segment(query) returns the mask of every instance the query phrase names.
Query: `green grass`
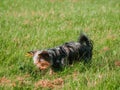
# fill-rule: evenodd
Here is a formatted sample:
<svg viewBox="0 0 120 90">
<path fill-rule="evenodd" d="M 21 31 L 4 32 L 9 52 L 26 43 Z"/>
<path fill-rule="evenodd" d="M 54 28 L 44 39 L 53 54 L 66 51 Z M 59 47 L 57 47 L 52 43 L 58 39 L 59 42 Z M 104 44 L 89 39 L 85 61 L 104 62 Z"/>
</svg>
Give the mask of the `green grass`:
<svg viewBox="0 0 120 90">
<path fill-rule="evenodd" d="M 114 64 L 115 61 L 120 61 L 120 4 L 119 0 L 34 0 L 36 1 L 30 0 L 0 0 L 0 89 L 3 90 L 8 90 L 8 89 L 12 90 L 41 89 L 45 90 L 50 88 L 44 88 L 40 86 L 35 87 L 35 83 L 41 80 L 54 80 L 58 78 L 62 78 L 64 82 L 63 85 L 59 85 L 54 87 L 55 90 L 120 90 L 120 67 Z M 31 58 L 25 57 L 25 52 L 36 49 L 42 49 L 54 47 L 62 44 L 69 41 L 76 41 L 78 37 L 81 30 L 87 34 L 94 42 L 94 46 L 92 62 L 91 64 L 85 65 L 82 62 L 74 64 L 73 67 L 67 67 L 62 71 L 52 76 L 48 75 L 48 71 L 44 74 L 38 71 L 36 67 L 35 67 Z"/>
</svg>

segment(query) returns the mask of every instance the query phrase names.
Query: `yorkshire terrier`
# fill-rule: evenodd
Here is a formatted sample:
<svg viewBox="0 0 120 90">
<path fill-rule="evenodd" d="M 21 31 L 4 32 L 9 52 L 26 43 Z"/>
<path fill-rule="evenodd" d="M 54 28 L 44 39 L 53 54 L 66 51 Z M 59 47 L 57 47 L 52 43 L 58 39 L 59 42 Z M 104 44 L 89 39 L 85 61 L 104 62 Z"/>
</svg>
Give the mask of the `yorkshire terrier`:
<svg viewBox="0 0 120 90">
<path fill-rule="evenodd" d="M 45 70 L 49 68 L 50 67 L 52 71 L 51 72 L 61 68 L 64 66 L 68 65 L 72 65 L 75 60 L 79 61 L 83 60 L 85 63 L 91 61 L 92 55 L 93 46 L 92 42 L 85 34 L 81 34 L 80 37 L 79 37 L 77 42 L 69 42 L 65 43 L 62 45 L 54 48 L 42 50 L 36 50 L 28 52 L 27 55 L 32 56 L 33 58 L 34 64 L 41 70 Z"/>
</svg>

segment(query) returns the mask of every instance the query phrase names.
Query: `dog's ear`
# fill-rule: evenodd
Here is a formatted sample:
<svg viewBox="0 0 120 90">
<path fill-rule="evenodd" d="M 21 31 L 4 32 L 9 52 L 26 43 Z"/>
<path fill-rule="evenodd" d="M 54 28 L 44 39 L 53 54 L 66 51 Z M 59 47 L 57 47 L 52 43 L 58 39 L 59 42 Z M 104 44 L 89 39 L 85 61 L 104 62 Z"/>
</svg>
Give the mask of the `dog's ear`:
<svg viewBox="0 0 120 90">
<path fill-rule="evenodd" d="M 27 56 L 31 57 L 37 52 L 35 51 L 30 51 L 28 52 L 27 52 L 25 56 Z"/>
<path fill-rule="evenodd" d="M 44 58 L 47 59 L 49 58 L 49 53 L 46 51 L 42 51 L 39 55 Z"/>
</svg>

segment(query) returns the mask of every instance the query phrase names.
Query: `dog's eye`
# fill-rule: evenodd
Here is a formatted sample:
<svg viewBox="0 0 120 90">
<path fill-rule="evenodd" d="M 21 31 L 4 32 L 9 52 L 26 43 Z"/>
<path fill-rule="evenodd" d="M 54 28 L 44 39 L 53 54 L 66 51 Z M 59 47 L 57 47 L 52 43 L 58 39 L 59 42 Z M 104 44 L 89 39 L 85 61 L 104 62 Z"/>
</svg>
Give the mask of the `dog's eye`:
<svg viewBox="0 0 120 90">
<path fill-rule="evenodd" d="M 43 57 L 41 56 L 39 56 L 40 61 L 42 61 Z"/>
</svg>

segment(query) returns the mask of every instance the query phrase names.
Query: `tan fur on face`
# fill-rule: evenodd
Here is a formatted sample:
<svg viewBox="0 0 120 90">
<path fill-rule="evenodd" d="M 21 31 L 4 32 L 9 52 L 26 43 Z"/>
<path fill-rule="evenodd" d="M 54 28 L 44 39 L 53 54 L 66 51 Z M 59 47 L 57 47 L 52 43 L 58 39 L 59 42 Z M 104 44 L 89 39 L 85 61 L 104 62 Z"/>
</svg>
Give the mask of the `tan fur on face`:
<svg viewBox="0 0 120 90">
<path fill-rule="evenodd" d="M 44 70 L 47 69 L 50 65 L 51 64 L 46 61 L 42 61 L 40 62 L 39 62 L 36 64 L 37 66 L 40 70 Z"/>
<path fill-rule="evenodd" d="M 45 51 L 31 51 L 27 53 L 26 56 L 33 57 L 34 64 L 40 69 L 43 70 L 48 69 L 46 68 L 50 67 L 50 64 L 45 58 L 48 56 Z"/>
</svg>

